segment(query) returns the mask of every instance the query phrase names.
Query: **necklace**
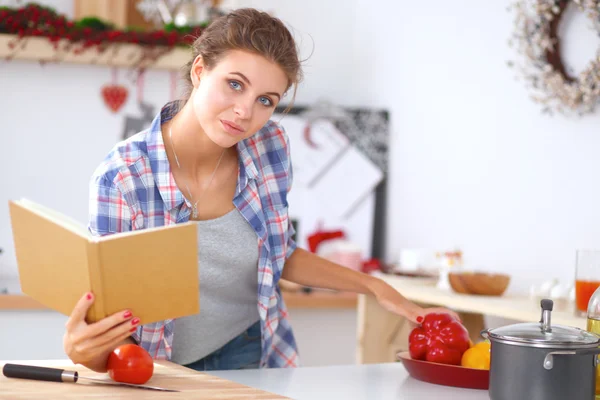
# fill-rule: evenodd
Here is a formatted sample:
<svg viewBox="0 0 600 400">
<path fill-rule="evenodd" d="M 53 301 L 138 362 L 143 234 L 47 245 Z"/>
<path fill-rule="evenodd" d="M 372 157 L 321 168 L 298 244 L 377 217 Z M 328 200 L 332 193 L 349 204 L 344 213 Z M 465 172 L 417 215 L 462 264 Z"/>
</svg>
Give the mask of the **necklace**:
<svg viewBox="0 0 600 400">
<path fill-rule="evenodd" d="M 192 204 L 193 202 L 192 209 L 192 217 L 197 219 L 198 215 L 198 207 L 197 209 L 198 199 L 194 203 L 193 197 L 191 191 L 186 183 L 184 182 L 185 187 L 189 195 L 189 199 Z M 217 164 L 204 190 L 205 192 L 209 188 L 217 171 L 222 159 L 225 152 L 224 148 L 220 156 Z M 172 130 L 169 126 L 169 138 L 175 160 L 178 167 L 181 171 L 181 167 L 177 156 L 175 150 L 172 139 Z"/>
</svg>

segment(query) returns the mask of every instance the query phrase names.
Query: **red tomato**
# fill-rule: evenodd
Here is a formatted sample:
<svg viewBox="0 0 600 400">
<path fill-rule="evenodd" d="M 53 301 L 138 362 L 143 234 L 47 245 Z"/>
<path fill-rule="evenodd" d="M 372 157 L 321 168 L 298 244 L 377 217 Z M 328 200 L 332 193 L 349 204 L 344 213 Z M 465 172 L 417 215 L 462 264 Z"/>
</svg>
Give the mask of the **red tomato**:
<svg viewBox="0 0 600 400">
<path fill-rule="evenodd" d="M 422 325 L 414 328 L 409 337 L 409 351 L 412 359 L 423 360 L 445 364 L 460 365 L 462 355 L 470 346 L 470 341 L 467 329 L 458 321 L 453 318 L 448 314 L 442 313 L 431 313 L 426 315 Z"/>
<path fill-rule="evenodd" d="M 118 347 L 109 355 L 107 366 L 108 374 L 114 381 L 135 384 L 143 384 L 152 378 L 154 366 L 152 358 L 146 350 L 139 346 L 134 344 L 126 344 Z"/>
</svg>

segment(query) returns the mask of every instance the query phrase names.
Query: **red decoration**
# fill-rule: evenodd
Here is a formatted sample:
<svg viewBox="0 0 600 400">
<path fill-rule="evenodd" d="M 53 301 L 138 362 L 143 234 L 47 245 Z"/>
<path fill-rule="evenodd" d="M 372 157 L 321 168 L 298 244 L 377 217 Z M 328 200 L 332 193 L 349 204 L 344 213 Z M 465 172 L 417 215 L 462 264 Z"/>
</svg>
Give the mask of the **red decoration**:
<svg viewBox="0 0 600 400">
<path fill-rule="evenodd" d="M 327 231 L 323 231 L 320 223 L 316 232 L 311 235 L 307 238 L 309 249 L 312 253 L 316 253 L 318 246 L 324 241 L 339 238 L 345 238 L 345 233 L 340 230 Z"/>
<path fill-rule="evenodd" d="M 186 29 L 172 27 L 154 31 L 118 30 L 96 18 L 87 26 L 81 21 L 70 21 L 63 15 L 57 13 L 51 8 L 31 3 L 19 8 L 12 8 L 0 7 L 0 33 L 12 34 L 17 35 L 16 41 L 8 45 L 12 48 L 18 45 L 20 40 L 27 37 L 46 37 L 58 50 L 59 42 L 64 38 L 67 42 L 66 47 L 71 48 L 76 55 L 91 47 L 95 47 L 100 52 L 104 52 L 109 44 L 120 43 L 129 43 L 147 45 L 150 53 L 157 53 L 156 45 L 169 49 L 175 46 L 182 46 L 189 47 L 202 32 L 205 26 L 191 26 Z"/>
<path fill-rule="evenodd" d="M 103 86 L 101 92 L 105 103 L 114 113 L 118 112 L 120 108 L 124 105 L 128 97 L 128 92 L 127 88 L 117 83 L 117 69 L 112 69 L 112 84 L 106 85 Z"/>
<path fill-rule="evenodd" d="M 104 85 L 102 89 L 102 95 L 105 103 L 114 113 L 118 112 L 125 102 L 128 96 L 128 89 L 121 85 L 111 85 Z"/>
<path fill-rule="evenodd" d="M 381 270 L 381 264 L 380 260 L 376 258 L 374 258 L 363 261 L 361 271 L 368 274 L 373 271 L 376 271 Z"/>
</svg>

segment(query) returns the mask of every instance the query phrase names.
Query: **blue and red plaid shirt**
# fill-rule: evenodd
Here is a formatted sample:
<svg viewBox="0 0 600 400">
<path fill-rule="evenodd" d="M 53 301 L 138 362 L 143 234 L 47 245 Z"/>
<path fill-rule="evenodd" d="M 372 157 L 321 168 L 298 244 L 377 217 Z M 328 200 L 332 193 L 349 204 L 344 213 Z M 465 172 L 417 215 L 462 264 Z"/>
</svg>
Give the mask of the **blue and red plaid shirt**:
<svg viewBox="0 0 600 400">
<path fill-rule="evenodd" d="M 253 136 L 238 143 L 239 169 L 237 185 L 233 204 L 256 231 L 259 251 L 258 268 L 258 291 L 257 296 L 262 335 L 262 348 L 261 367 L 294 367 L 299 365 L 297 347 L 288 318 L 288 314 L 278 284 L 285 262 L 297 248 L 293 238 L 294 231 L 288 217 L 287 193 L 291 187 L 292 175 L 288 138 L 281 125 L 270 121 Z M 106 235 L 121 232 L 187 222 L 190 217 L 190 205 L 175 183 L 167 157 L 160 126 L 176 114 L 175 103 L 168 103 L 157 115 L 149 128 L 117 144 L 93 174 L 90 184 L 90 219 L 88 228 L 93 235 Z M 171 359 L 174 320 L 166 320 L 139 327 L 132 337 L 156 359 Z"/>
</svg>

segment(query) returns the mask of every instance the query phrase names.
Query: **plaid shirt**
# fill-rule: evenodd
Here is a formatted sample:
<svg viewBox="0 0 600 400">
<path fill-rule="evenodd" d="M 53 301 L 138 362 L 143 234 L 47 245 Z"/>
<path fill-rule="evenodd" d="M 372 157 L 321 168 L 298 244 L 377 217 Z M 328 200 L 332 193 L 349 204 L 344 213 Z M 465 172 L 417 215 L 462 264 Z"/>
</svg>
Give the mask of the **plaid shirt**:
<svg viewBox="0 0 600 400">
<path fill-rule="evenodd" d="M 258 292 L 257 296 L 262 335 L 262 348 L 261 367 L 294 367 L 299 365 L 296 343 L 287 316 L 287 312 L 278 284 L 286 260 L 297 247 L 293 239 L 294 230 L 288 218 L 287 194 L 291 186 L 292 176 L 288 139 L 282 127 L 270 120 L 264 127 L 251 137 L 238 143 L 239 169 L 234 205 L 257 233 L 259 251 L 258 268 Z M 176 185 L 169 165 L 161 132 L 161 125 L 176 114 L 175 103 L 168 103 L 157 115 L 149 128 L 116 145 L 93 174 L 90 184 L 90 220 L 88 228 L 93 235 L 105 235 L 126 231 L 187 222 L 191 211 L 190 205 Z M 156 359 L 170 359 L 173 339 L 173 319 L 140 326 L 132 337 Z"/>
</svg>

